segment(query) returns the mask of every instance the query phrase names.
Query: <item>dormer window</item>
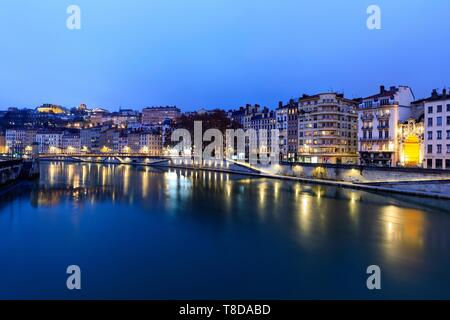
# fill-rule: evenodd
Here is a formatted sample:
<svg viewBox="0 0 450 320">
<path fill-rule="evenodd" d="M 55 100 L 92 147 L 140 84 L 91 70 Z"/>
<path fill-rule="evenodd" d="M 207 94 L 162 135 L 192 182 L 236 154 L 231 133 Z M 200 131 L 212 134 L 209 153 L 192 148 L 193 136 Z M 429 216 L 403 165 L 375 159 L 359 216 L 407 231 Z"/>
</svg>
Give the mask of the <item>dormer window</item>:
<svg viewBox="0 0 450 320">
<path fill-rule="evenodd" d="M 366 101 L 365 103 L 364 101 L 364 105 L 367 109 L 368 108 L 372 107 L 372 101 Z"/>
<path fill-rule="evenodd" d="M 380 102 L 381 105 L 388 105 L 389 103 L 389 99 L 387 98 L 383 98 L 385 99 L 381 99 Z"/>
</svg>

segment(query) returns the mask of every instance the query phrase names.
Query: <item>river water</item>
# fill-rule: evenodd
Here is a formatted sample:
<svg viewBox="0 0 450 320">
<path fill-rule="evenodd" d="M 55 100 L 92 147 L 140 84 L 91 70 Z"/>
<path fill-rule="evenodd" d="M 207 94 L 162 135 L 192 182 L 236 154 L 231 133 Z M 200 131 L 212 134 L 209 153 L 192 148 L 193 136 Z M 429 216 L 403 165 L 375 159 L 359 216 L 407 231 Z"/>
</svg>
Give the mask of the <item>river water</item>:
<svg viewBox="0 0 450 320">
<path fill-rule="evenodd" d="M 332 187 L 212 172 L 113 165 L 48 162 L 41 164 L 40 180 L 22 185 L 0 196 L 0 298 L 48 299 L 103 299 L 315 299 L 450 298 L 450 207 L 448 201 L 384 194 Z M 81 270 L 81 290 L 68 290 L 66 286 L 66 267 L 77 264 Z M 368 290 L 366 268 L 377 264 L 381 270 L 381 290 Z"/>
</svg>

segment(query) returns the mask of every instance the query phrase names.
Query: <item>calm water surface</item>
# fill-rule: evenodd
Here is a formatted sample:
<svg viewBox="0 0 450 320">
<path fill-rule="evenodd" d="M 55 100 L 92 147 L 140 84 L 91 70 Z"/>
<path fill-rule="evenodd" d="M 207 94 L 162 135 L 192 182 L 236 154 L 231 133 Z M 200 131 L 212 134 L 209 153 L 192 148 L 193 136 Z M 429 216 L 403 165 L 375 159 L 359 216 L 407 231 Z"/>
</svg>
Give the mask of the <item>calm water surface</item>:
<svg viewBox="0 0 450 320">
<path fill-rule="evenodd" d="M 59 298 L 68 299 L 91 298 L 187 299 L 196 298 L 269 298 L 273 299 L 322 298 L 450 298 L 450 205 L 446 201 L 369 193 L 361 191 L 217 173 L 156 169 L 118 165 L 55 163 L 42 163 L 40 181 L 19 187 L 0 197 L 0 298 Z M 66 267 L 73 264 L 80 265 L 82 272 L 82 290 L 75 292 L 66 289 Z M 380 265 L 382 272 L 382 290 L 375 292 L 366 289 L 366 267 L 373 264 Z"/>
</svg>

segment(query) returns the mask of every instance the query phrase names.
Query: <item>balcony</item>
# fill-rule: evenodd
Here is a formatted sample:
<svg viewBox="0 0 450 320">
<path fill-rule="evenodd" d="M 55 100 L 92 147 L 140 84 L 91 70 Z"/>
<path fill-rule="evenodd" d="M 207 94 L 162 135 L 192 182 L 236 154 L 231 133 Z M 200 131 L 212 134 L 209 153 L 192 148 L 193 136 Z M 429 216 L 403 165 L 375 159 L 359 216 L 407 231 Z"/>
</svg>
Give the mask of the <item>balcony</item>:
<svg viewBox="0 0 450 320">
<path fill-rule="evenodd" d="M 382 115 L 377 115 L 377 119 L 380 121 L 386 121 L 390 119 L 390 114 L 384 114 Z"/>
<path fill-rule="evenodd" d="M 372 114 L 364 115 L 364 114 L 360 116 L 361 120 L 366 121 L 372 121 L 374 119 L 374 115 Z"/>
<path fill-rule="evenodd" d="M 360 140 L 358 141 L 371 142 L 381 142 L 392 141 L 394 140 L 390 137 L 372 137 L 373 138 L 366 137 L 362 137 L 358 139 Z"/>
<path fill-rule="evenodd" d="M 388 104 L 381 104 L 381 102 L 380 101 L 374 102 L 371 103 L 373 104 L 369 107 L 366 107 L 364 103 L 361 103 L 359 106 L 360 109 L 367 109 L 383 107 L 387 107 L 397 105 L 399 105 L 399 102 L 395 100 L 392 100 L 390 99 Z"/>
</svg>

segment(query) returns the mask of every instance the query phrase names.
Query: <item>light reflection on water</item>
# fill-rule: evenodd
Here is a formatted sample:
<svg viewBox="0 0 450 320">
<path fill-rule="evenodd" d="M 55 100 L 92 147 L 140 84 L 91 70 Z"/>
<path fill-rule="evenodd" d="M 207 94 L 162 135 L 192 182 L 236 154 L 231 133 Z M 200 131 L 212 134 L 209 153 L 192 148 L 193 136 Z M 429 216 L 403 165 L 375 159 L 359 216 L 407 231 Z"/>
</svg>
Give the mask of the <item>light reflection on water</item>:
<svg viewBox="0 0 450 320">
<path fill-rule="evenodd" d="M 450 285 L 442 287 L 443 280 L 449 280 L 450 215 L 445 201 L 368 193 L 363 191 L 285 181 L 253 178 L 216 172 L 173 169 L 162 170 L 122 165 L 52 163 L 42 163 L 41 177 L 38 184 L 4 196 L 0 202 L 0 255 L 10 263 L 0 266 L 1 274 L 9 276 L 0 286 L 0 297 L 9 297 L 8 292 L 15 297 L 70 297 L 66 291 L 60 290 L 49 265 L 43 257 L 48 257 L 56 265 L 72 261 L 71 254 L 84 263 L 83 267 L 93 272 L 92 287 L 84 291 L 84 297 L 143 298 L 407 298 L 450 297 Z M 23 287 L 24 283 L 33 286 L 33 274 L 28 274 L 30 281 L 24 281 L 16 271 L 31 263 L 38 263 L 50 289 L 43 294 L 38 285 L 31 289 Z M 369 292 L 365 287 L 365 268 L 371 264 L 380 264 L 383 274 L 383 289 L 381 293 Z M 107 267 L 113 280 L 119 273 L 123 278 L 115 283 L 120 290 L 111 291 L 104 287 L 99 266 Z"/>
</svg>

